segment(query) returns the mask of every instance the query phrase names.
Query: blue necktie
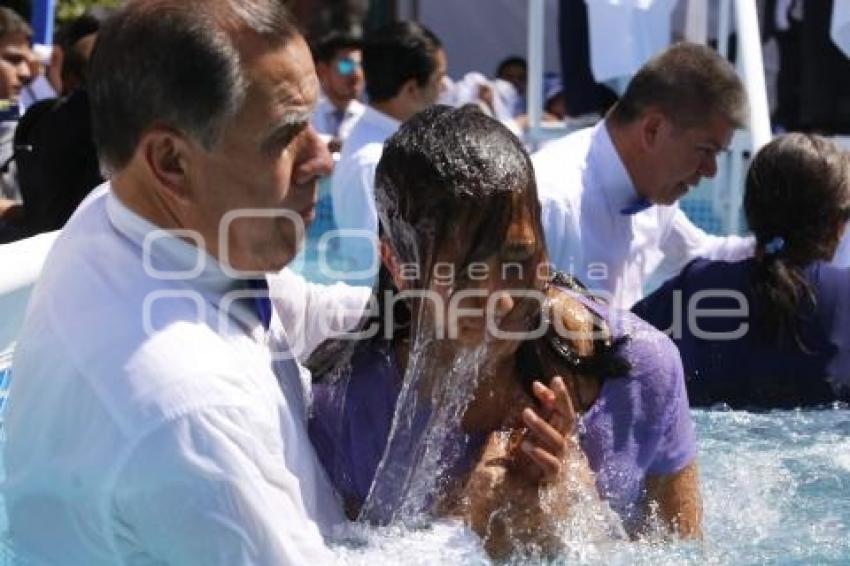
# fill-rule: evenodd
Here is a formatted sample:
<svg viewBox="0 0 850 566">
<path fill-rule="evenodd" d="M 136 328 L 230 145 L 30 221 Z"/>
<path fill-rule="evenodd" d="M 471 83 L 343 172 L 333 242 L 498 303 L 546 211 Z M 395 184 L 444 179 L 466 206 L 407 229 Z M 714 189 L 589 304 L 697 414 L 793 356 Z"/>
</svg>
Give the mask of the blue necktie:
<svg viewBox="0 0 850 566">
<path fill-rule="evenodd" d="M 255 311 L 265 330 L 269 330 L 272 313 L 272 307 L 269 295 L 269 290 L 267 282 L 265 278 L 247 280 L 248 288 L 259 293 L 257 296 L 252 297 Z"/>
<path fill-rule="evenodd" d="M 345 118 L 346 112 L 345 110 L 334 110 L 331 115 L 334 121 L 334 137 L 339 137 L 340 133 L 340 129 L 343 122 Z"/>
<path fill-rule="evenodd" d="M 620 210 L 621 214 L 629 216 L 636 214 L 645 210 L 652 206 L 652 203 L 644 198 L 641 198 Z"/>
</svg>

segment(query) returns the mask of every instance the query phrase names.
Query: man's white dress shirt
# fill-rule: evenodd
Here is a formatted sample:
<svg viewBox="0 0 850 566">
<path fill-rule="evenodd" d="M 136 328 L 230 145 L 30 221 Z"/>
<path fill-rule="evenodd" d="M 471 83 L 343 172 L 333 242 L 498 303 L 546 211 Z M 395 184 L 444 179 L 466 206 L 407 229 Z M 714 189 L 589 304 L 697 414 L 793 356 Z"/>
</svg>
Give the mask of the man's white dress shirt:
<svg viewBox="0 0 850 566">
<path fill-rule="evenodd" d="M 282 323 L 291 351 L 299 361 L 305 361 L 309 356 L 321 343 L 330 338 L 352 337 L 348 332 L 356 328 L 366 314 L 372 293 L 372 288 L 363 286 L 357 287 L 338 283 L 331 285 L 312 283 L 292 270 L 287 268 L 278 273 L 267 277 L 270 297 L 273 304 L 275 314 Z"/>
<path fill-rule="evenodd" d="M 549 144 L 533 156 L 546 240 L 551 262 L 560 270 L 574 274 L 592 289 L 608 292 L 615 306 L 628 309 L 641 298 L 650 283 L 659 284 L 677 273 L 691 260 L 697 257 L 732 260 L 749 257 L 753 252 L 754 242 L 752 238 L 713 236 L 696 227 L 676 205 L 668 206 L 653 206 L 632 215 L 622 213 L 623 209 L 636 204 L 639 199 L 629 175 L 616 150 L 603 120 L 595 126 L 575 132 Z"/>
<path fill-rule="evenodd" d="M 346 141 L 357 122 L 363 116 L 366 106 L 357 100 L 351 100 L 344 111 L 340 112 L 327 97 L 322 96 L 317 103 L 312 116 L 311 122 L 315 130 L 321 135 L 339 139 L 342 143 Z"/>
<path fill-rule="evenodd" d="M 371 107 L 367 107 L 342 149 L 341 157 L 334 170 L 332 181 L 332 194 L 335 220 L 340 233 L 339 248 L 341 256 L 346 259 L 350 272 L 348 282 L 367 285 L 372 284 L 380 263 L 375 242 L 378 232 L 374 185 L 376 168 L 382 154 L 384 142 L 401 126 L 399 121 Z"/>
<path fill-rule="evenodd" d="M 5 480 L 3 490 L 13 541 L 23 556 L 53 564 L 77 565 L 134 564 L 224 565 L 245 564 L 326 564 L 334 558 L 322 538 L 343 521 L 340 506 L 309 442 L 306 429 L 310 381 L 308 372 L 288 355 L 288 339 L 279 319 L 273 317 L 269 331 L 261 325 L 252 301 L 232 295 L 245 285 L 227 276 L 215 259 L 180 239 L 169 236 L 150 239 L 156 228 L 127 208 L 105 186 L 96 190 L 79 208 L 54 244 L 32 298 L 14 357 L 5 423 Z M 299 285 L 289 303 L 311 303 L 311 287 Z M 304 331 L 319 327 L 310 321 Z"/>
</svg>

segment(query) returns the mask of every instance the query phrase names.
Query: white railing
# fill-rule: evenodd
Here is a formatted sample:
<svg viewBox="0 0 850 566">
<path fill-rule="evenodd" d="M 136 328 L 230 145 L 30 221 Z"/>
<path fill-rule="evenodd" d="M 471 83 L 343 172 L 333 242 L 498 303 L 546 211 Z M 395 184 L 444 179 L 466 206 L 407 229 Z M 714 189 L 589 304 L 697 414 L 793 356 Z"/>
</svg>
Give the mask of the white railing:
<svg viewBox="0 0 850 566">
<path fill-rule="evenodd" d="M 40 274 L 46 257 L 58 233 L 51 232 L 9 244 L 0 245 L 0 264 L 3 268 L 0 272 L 0 353 L 5 353 L 11 350 L 23 320 L 31 291 Z"/>
</svg>

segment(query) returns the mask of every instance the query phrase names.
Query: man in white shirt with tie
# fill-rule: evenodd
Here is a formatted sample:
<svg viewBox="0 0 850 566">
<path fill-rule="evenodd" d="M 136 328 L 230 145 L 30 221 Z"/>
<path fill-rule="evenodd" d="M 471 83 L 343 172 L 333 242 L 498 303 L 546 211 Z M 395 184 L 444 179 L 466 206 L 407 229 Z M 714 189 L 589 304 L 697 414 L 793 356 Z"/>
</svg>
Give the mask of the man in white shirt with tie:
<svg viewBox="0 0 850 566">
<path fill-rule="evenodd" d="M 623 97 L 597 126 L 575 132 L 546 146 L 533 156 L 550 261 L 559 269 L 575 274 L 592 289 L 609 295 L 616 307 L 629 308 L 642 297 L 649 278 L 662 280 L 679 272 L 694 257 L 731 260 L 742 259 L 753 254 L 753 238 L 711 236 L 691 223 L 676 202 L 704 177 L 713 177 L 717 171 L 716 157 L 729 143 L 734 130 L 746 122 L 747 105 L 745 91 L 732 66 L 707 47 L 683 43 L 670 47 L 641 68 L 629 84 Z"/>
<path fill-rule="evenodd" d="M 353 31 L 332 30 L 313 42 L 311 47 L 322 92 L 313 114 L 312 123 L 317 132 L 328 139 L 328 147 L 331 152 L 338 152 L 366 108 L 359 100 L 363 93 L 364 85 L 364 75 L 362 67 L 362 37 Z"/>
<path fill-rule="evenodd" d="M 110 181 L 92 193 L 74 214 L 54 244 L 33 294 L 14 357 L 4 428 L 5 499 L 10 534 L 21 562 L 92 566 L 112 564 L 234 565 L 329 564 L 334 558 L 324 540 L 343 520 L 342 510 L 306 436 L 310 375 L 296 361 L 291 343 L 316 344 L 324 327 L 314 319 L 335 313 L 334 301 L 289 274 L 275 280 L 290 305 L 284 316 L 301 316 L 295 337 L 270 306 L 264 273 L 279 272 L 295 255 L 315 207 L 317 177 L 330 173 L 331 157 L 308 120 L 320 90 L 309 51 L 282 3 L 275 0 L 132 0 L 101 29 L 89 74 L 94 133 L 102 163 L 111 171 Z M 353 317 L 360 318 L 363 303 L 352 302 Z"/>
<path fill-rule="evenodd" d="M 332 187 L 334 215 L 338 229 L 340 254 L 348 263 L 348 282 L 371 286 L 377 273 L 379 262 L 376 244 L 378 222 L 374 197 L 375 170 L 382 153 L 384 141 L 396 132 L 401 123 L 436 102 L 440 94 L 447 67 L 446 56 L 437 37 L 425 27 L 413 22 L 397 22 L 383 27 L 368 35 L 364 46 L 364 67 L 369 104 L 347 140 L 333 174 Z"/>
</svg>

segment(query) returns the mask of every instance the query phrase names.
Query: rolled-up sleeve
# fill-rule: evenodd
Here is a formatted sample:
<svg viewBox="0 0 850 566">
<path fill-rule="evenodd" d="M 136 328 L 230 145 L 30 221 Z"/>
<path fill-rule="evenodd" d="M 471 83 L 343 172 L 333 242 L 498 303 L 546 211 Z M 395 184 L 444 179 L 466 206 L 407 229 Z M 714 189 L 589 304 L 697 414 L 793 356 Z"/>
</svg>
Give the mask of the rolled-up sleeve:
<svg viewBox="0 0 850 566">
<path fill-rule="evenodd" d="M 753 237 L 727 236 L 718 236 L 709 234 L 693 224 L 676 204 L 673 209 L 669 227 L 661 243 L 661 248 L 665 255 L 665 259 L 670 261 L 671 276 L 677 273 L 688 263 L 692 260 L 699 257 L 715 260 L 735 261 L 745 259 L 753 255 L 755 247 L 755 241 Z"/>
<path fill-rule="evenodd" d="M 355 329 L 370 306 L 369 301 L 373 291 L 370 287 L 349 285 L 342 283 L 327 285 L 308 282 L 304 277 L 287 268 L 276 274 L 268 277 L 270 296 L 287 336 L 289 344 L 299 360 L 306 360 L 316 347 L 329 338 L 337 337 Z"/>
<path fill-rule="evenodd" d="M 181 565 L 237 565 L 325 564 L 334 559 L 324 542 L 319 527 L 305 508 L 301 482 L 311 483 L 313 479 L 297 477 L 286 467 L 280 435 L 269 423 L 245 408 L 221 407 L 199 410 L 164 423 L 144 437 L 132 450 L 117 477 L 111 514 L 116 546 L 127 564 L 152 562 Z"/>
</svg>

